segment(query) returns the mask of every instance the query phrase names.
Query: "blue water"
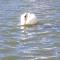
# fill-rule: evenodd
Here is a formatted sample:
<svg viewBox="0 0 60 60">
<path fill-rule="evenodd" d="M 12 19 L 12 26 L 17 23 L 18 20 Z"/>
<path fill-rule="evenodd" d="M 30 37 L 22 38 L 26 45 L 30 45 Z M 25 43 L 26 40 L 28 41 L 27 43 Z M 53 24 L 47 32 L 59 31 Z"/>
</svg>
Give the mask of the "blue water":
<svg viewBox="0 0 60 60">
<path fill-rule="evenodd" d="M 60 0 L 0 0 L 0 60 L 59 60 L 60 58 Z M 40 24 L 33 26 L 29 27 L 25 27 L 25 28 L 18 25 L 19 23 L 20 25 L 20 17 L 22 13 L 24 13 L 25 12 L 30 12 L 36 14 L 36 15 L 38 19 Z M 23 28 L 25 29 L 20 29 Z"/>
</svg>

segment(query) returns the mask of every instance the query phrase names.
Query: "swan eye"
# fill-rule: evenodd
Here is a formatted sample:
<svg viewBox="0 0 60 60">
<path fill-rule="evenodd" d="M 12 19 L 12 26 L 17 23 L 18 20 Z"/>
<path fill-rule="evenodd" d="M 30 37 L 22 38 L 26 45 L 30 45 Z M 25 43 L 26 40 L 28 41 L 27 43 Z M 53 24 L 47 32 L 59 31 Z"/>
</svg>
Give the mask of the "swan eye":
<svg viewBox="0 0 60 60">
<path fill-rule="evenodd" d="M 28 14 L 25 14 L 24 18 L 25 16 L 25 19 L 26 21 Z"/>
<path fill-rule="evenodd" d="M 25 16 L 26 19 L 27 15 L 27 13 Z"/>
</svg>

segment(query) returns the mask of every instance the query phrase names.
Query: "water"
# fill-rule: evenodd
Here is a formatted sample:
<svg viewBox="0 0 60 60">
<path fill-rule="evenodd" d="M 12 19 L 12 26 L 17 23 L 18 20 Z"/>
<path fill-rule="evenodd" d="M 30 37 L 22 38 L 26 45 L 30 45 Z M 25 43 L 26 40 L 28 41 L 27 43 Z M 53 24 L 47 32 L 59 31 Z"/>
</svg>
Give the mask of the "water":
<svg viewBox="0 0 60 60">
<path fill-rule="evenodd" d="M 0 0 L 0 60 L 60 60 L 60 0 Z M 18 26 L 20 19 L 20 15 L 25 12 L 30 12 L 35 13 L 37 17 L 40 22 L 40 24 L 35 26 L 30 27 L 26 27 L 23 29 L 21 29 L 21 26 Z"/>
</svg>

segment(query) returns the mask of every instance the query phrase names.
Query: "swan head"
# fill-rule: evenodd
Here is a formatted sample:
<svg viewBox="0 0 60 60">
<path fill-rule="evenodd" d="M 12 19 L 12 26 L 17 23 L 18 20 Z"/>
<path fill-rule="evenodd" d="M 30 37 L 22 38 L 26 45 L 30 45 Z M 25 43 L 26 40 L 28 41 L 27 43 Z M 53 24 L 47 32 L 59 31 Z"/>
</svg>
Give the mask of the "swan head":
<svg viewBox="0 0 60 60">
<path fill-rule="evenodd" d="M 35 24 L 39 21 L 37 21 L 37 16 L 36 18 L 35 14 L 31 13 L 25 13 L 21 15 L 21 19 L 20 24 L 23 25 L 30 25 Z"/>
</svg>

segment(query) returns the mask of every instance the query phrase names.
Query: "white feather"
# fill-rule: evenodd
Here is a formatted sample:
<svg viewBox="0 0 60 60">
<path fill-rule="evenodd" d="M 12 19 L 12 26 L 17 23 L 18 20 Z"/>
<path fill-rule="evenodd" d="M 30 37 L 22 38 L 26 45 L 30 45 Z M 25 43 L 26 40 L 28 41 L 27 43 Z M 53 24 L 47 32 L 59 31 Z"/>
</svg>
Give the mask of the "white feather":
<svg viewBox="0 0 60 60">
<path fill-rule="evenodd" d="M 20 23 L 21 25 L 32 24 L 30 25 L 35 24 L 38 22 L 36 17 L 35 14 L 31 13 L 25 13 L 21 15 L 21 19 Z M 25 18 L 25 16 L 26 16 L 26 17 Z"/>
</svg>

